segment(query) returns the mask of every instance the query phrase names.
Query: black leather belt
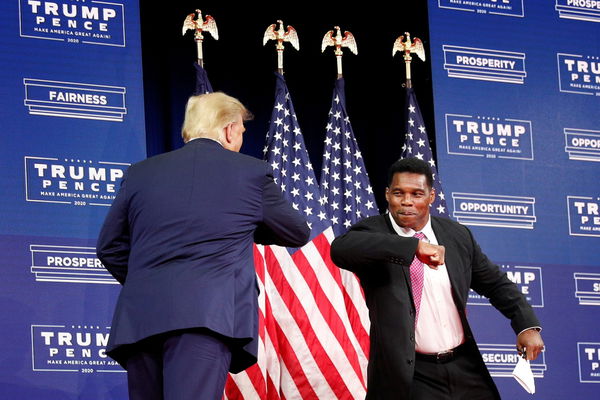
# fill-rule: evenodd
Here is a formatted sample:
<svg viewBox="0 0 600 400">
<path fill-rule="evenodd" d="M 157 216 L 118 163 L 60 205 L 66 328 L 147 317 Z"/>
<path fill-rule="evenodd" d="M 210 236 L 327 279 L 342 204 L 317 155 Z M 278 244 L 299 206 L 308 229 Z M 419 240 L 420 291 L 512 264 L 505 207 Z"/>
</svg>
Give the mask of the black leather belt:
<svg viewBox="0 0 600 400">
<path fill-rule="evenodd" d="M 467 341 L 453 349 L 437 353 L 429 354 L 420 353 L 416 352 L 416 359 L 429 362 L 436 363 L 446 363 L 453 360 L 458 356 L 465 353 L 467 349 Z"/>
</svg>

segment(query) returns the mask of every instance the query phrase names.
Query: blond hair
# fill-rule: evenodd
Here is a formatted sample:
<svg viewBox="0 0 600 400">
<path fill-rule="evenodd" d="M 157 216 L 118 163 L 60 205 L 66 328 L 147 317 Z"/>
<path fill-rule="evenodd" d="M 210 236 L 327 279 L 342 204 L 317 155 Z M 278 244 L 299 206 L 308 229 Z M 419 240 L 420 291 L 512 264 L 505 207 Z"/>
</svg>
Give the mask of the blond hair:
<svg viewBox="0 0 600 400">
<path fill-rule="evenodd" d="M 240 101 L 221 92 L 205 94 L 190 97 L 187 102 L 184 121 L 182 129 L 182 137 L 185 143 L 194 138 L 210 138 L 219 140 L 223 128 L 229 124 L 236 121 L 240 116 L 244 121 L 252 119 L 252 115 Z"/>
</svg>

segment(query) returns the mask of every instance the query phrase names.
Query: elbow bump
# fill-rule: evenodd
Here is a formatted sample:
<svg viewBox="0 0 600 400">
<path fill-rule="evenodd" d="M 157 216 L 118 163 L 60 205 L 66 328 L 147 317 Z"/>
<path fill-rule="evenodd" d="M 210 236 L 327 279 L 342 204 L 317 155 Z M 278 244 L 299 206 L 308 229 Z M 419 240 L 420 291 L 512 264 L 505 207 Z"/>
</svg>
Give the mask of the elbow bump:
<svg viewBox="0 0 600 400">
<path fill-rule="evenodd" d="M 298 230 L 294 240 L 293 246 L 296 247 L 301 247 L 308 243 L 310 236 L 311 232 L 309 226 L 305 225 Z"/>
<path fill-rule="evenodd" d="M 297 248 L 298 247 L 305 245 L 308 241 L 310 237 L 310 231 L 307 226 L 306 229 L 303 227 L 299 227 L 294 233 L 291 237 L 291 240 Z"/>
<path fill-rule="evenodd" d="M 310 227 L 305 223 L 303 226 L 303 236 L 305 241 L 308 241 L 310 237 L 311 231 Z"/>
</svg>

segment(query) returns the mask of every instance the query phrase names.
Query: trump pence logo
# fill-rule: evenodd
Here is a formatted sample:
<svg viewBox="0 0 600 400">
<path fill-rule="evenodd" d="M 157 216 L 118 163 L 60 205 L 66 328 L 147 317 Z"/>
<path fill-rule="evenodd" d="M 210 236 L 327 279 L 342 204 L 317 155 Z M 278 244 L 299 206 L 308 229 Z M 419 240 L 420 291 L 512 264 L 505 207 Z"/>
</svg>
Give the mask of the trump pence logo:
<svg viewBox="0 0 600 400">
<path fill-rule="evenodd" d="M 481 0 L 477 1 L 467 0 L 438 0 L 438 7 L 443 8 L 464 11 L 473 12 L 477 14 L 483 15 L 487 14 L 517 17 L 524 17 L 524 13 L 523 0 Z"/>
<path fill-rule="evenodd" d="M 60 41 L 70 43 L 90 44 L 122 47 L 126 45 L 125 34 L 124 5 L 113 1 L 106 1 L 84 0 L 79 1 L 67 0 L 19 0 L 20 36 L 22 37 Z"/>
<path fill-rule="evenodd" d="M 557 58 L 559 78 L 559 89 L 561 92 L 596 96 L 600 96 L 600 57 L 596 56 L 558 53 Z"/>
<path fill-rule="evenodd" d="M 118 191 L 122 179 L 129 164 L 103 161 L 95 161 L 86 159 L 37 157 L 25 156 L 25 179 L 26 201 L 75 205 L 80 206 L 110 206 Z"/>
<path fill-rule="evenodd" d="M 578 349 L 579 371 L 580 383 L 600 383 L 600 343 L 582 342 L 581 343 L 577 343 Z"/>
<path fill-rule="evenodd" d="M 108 342 L 110 328 L 96 325 L 31 325 L 32 357 L 32 371 L 49 372 L 75 372 L 84 373 L 107 372 L 125 372 L 116 362 L 108 358 L 105 352 L 105 348 Z"/>
<path fill-rule="evenodd" d="M 571 196 L 567 196 L 567 202 L 569 222 L 569 234 L 572 236 L 581 236 L 600 237 L 600 197 Z"/>
<path fill-rule="evenodd" d="M 477 116 L 465 114 L 446 114 L 446 133 L 448 154 L 492 158 L 515 159 L 533 160 L 533 145 L 531 121 L 508 118 Z"/>
<path fill-rule="evenodd" d="M 502 271 L 506 273 L 508 279 L 515 283 L 528 302 L 533 307 L 544 307 L 543 283 L 542 276 L 542 267 L 516 265 L 518 266 L 508 265 L 501 265 Z M 472 305 L 491 305 L 487 298 L 478 294 L 470 288 L 468 296 L 467 304 Z"/>
</svg>

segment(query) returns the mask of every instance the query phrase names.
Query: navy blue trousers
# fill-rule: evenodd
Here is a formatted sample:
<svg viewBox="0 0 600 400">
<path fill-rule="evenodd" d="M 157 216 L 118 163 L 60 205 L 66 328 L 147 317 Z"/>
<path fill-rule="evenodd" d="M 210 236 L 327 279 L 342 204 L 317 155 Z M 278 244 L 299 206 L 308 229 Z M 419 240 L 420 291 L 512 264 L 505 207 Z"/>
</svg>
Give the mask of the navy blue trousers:
<svg viewBox="0 0 600 400">
<path fill-rule="evenodd" d="M 135 351 L 127 360 L 126 364 L 129 395 L 129 400 L 221 400 L 231 360 L 231 352 L 229 348 L 223 341 L 207 332 L 189 331 L 178 331 L 147 339 L 137 344 Z"/>
</svg>

